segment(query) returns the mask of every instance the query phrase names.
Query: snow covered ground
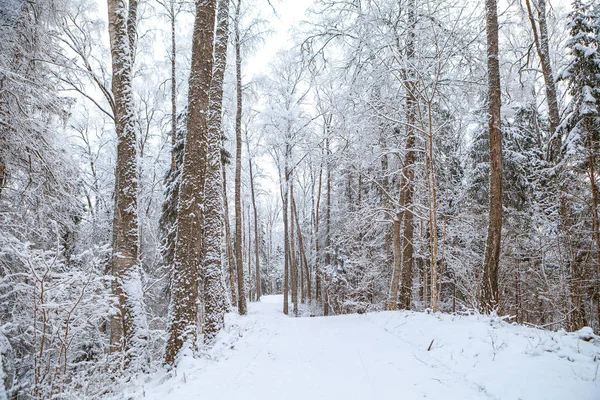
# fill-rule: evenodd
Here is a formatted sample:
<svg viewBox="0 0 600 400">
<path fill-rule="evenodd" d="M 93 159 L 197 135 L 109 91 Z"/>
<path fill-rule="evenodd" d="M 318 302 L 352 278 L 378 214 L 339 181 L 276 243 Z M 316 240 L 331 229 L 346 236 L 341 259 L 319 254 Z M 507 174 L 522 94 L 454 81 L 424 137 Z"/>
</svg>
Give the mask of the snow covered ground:
<svg viewBox="0 0 600 400">
<path fill-rule="evenodd" d="M 250 304 L 249 315 L 243 318 L 228 314 L 227 326 L 214 349 L 201 358 L 183 357 L 175 374 L 160 372 L 148 377 L 144 383 L 123 395 L 139 399 L 174 400 L 208 399 L 212 400 L 271 399 L 283 400 L 350 399 L 504 399 L 508 400 L 553 399 L 600 400 L 600 337 L 581 333 L 549 332 L 506 323 L 497 319 L 480 316 L 431 315 L 412 312 L 386 312 L 369 314 L 311 318 L 291 318 L 281 312 L 282 296 L 265 296 L 260 303 Z"/>
</svg>

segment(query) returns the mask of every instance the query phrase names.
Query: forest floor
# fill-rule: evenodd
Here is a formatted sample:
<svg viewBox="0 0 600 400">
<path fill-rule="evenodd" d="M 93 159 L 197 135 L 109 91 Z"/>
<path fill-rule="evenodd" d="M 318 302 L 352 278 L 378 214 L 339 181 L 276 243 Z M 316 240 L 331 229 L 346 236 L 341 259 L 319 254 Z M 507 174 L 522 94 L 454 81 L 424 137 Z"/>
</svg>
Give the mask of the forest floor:
<svg viewBox="0 0 600 400">
<path fill-rule="evenodd" d="M 233 314 L 227 315 L 227 326 L 215 347 L 199 358 L 183 357 L 175 373 L 156 372 L 126 395 L 130 398 L 165 400 L 240 400 L 392 399 L 508 399 L 513 400 L 545 399 L 600 399 L 600 338 L 585 330 L 574 333 L 545 331 L 507 323 L 497 318 L 409 312 L 386 312 L 329 317 L 293 318 L 282 314 L 282 296 L 264 296 L 260 303 L 251 303 L 248 316 L 243 318 Z"/>
</svg>

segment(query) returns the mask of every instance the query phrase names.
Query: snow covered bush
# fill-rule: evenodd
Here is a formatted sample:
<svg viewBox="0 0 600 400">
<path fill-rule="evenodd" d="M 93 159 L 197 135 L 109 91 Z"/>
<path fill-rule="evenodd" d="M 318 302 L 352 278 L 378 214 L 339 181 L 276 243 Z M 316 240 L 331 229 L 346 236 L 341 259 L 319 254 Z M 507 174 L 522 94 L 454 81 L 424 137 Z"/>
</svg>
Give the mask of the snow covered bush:
<svg viewBox="0 0 600 400">
<path fill-rule="evenodd" d="M 0 295 L 3 301 L 2 313 L 13 318 L 1 327 L 2 334 L 9 338 L 10 345 L 15 350 L 17 367 L 14 384 L 7 389 L 13 395 L 44 399 L 62 395 L 66 390 L 75 391 L 84 382 L 77 382 L 76 376 L 86 373 L 105 356 L 107 344 L 106 333 L 108 316 L 115 311 L 109 290 L 109 281 L 104 272 L 108 249 L 104 247 L 95 248 L 71 255 L 70 259 L 65 258 L 64 249 L 59 246 L 53 250 L 36 249 L 30 243 L 4 242 L 3 265 L 10 258 L 14 272 L 5 275 L 0 281 Z"/>
</svg>

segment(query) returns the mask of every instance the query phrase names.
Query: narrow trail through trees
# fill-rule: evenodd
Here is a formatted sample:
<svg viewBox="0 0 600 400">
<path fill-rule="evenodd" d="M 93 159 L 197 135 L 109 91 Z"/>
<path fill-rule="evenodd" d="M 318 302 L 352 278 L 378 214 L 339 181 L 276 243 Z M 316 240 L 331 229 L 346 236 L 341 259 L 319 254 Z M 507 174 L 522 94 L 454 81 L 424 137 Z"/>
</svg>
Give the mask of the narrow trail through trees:
<svg viewBox="0 0 600 400">
<path fill-rule="evenodd" d="M 540 366 L 540 382 L 530 376 L 513 379 L 511 385 L 507 385 L 508 371 L 517 370 L 514 364 L 524 363 L 519 357 L 527 357 L 526 362 L 553 365 L 537 357 L 525 356 L 519 346 L 526 347 L 526 340 L 504 351 L 505 334 L 514 335 L 513 327 L 499 326 L 497 330 L 492 324 L 469 317 L 455 319 L 412 312 L 392 312 L 329 317 L 295 318 L 284 315 L 281 309 L 283 296 L 262 296 L 260 302 L 249 304 L 248 316 L 238 320 L 244 328 L 235 342 L 224 351 L 220 360 L 197 364 L 191 359 L 179 368 L 171 386 L 161 386 L 159 391 L 149 388 L 145 398 L 168 400 L 196 399 L 200 392 L 204 398 L 227 400 L 236 399 L 384 399 L 396 392 L 406 399 L 434 398 L 473 399 L 501 399 L 516 395 L 527 394 L 529 390 L 541 390 L 541 375 L 552 376 L 555 370 Z M 430 347 L 431 338 L 437 339 Z M 519 351 L 517 357 L 510 351 Z M 568 377 L 563 386 L 568 387 Z"/>
</svg>

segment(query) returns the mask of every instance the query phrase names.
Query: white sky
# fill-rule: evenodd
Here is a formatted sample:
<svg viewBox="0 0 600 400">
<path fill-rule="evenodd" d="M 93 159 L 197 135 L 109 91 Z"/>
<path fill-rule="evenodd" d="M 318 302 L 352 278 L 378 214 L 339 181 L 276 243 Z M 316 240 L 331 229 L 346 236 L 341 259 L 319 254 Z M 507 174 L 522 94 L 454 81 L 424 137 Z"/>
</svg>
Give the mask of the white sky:
<svg viewBox="0 0 600 400">
<path fill-rule="evenodd" d="M 271 3 L 278 16 L 274 16 L 272 9 L 266 0 L 258 0 L 263 3 L 261 13 L 264 18 L 268 20 L 272 34 L 267 37 L 253 56 L 251 56 L 245 66 L 245 70 L 244 75 L 250 79 L 257 74 L 266 70 L 270 62 L 278 51 L 291 48 L 293 44 L 291 40 L 290 30 L 298 26 L 301 21 L 305 19 L 305 14 L 309 7 L 314 4 L 314 0 L 271 0 Z"/>
</svg>

